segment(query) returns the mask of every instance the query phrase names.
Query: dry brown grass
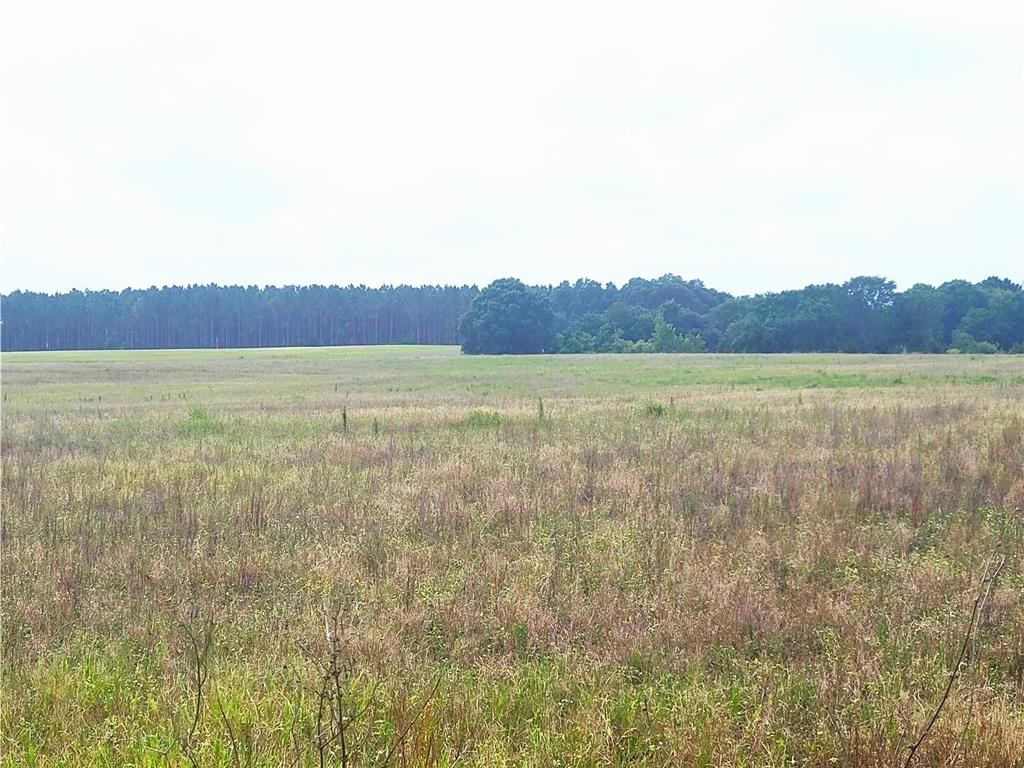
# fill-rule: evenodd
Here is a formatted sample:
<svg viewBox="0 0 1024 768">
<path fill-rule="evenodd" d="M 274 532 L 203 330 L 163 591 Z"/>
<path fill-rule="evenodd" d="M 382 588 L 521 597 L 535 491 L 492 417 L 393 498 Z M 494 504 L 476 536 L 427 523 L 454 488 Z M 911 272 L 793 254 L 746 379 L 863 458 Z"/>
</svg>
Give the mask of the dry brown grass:
<svg viewBox="0 0 1024 768">
<path fill-rule="evenodd" d="M 292 765 L 341 764 L 339 738 L 325 746 L 322 682 L 338 661 L 336 710 L 360 716 L 346 725 L 345 759 L 349 765 L 899 765 L 940 700 L 965 632 L 985 561 L 995 551 L 1006 561 L 979 618 L 976 639 L 940 717 L 914 757 L 917 766 L 1024 765 L 1024 362 L 1019 358 L 801 356 L 467 359 L 446 350 L 379 350 L 5 356 L 3 428 L 3 762 L 7 765 L 123 764 Z M 196 696 L 195 655 L 190 638 L 213 626 L 204 698 L 194 735 L 187 736 Z M 336 634 L 325 633 L 325 615 L 340 617 Z"/>
</svg>

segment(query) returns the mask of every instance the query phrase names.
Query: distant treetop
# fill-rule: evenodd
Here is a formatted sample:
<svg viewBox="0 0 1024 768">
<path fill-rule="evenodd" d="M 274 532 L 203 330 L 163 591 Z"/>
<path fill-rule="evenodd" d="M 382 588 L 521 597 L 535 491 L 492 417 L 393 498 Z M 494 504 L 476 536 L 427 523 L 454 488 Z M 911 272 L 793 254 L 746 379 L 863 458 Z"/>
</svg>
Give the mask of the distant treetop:
<svg viewBox="0 0 1024 768">
<path fill-rule="evenodd" d="M 494 280 L 473 299 L 467 312 L 462 316 L 459 327 L 464 351 L 471 354 L 523 354 L 538 353 L 550 350 L 553 339 L 554 318 L 549 297 L 537 290 L 530 288 L 514 277 Z"/>
</svg>

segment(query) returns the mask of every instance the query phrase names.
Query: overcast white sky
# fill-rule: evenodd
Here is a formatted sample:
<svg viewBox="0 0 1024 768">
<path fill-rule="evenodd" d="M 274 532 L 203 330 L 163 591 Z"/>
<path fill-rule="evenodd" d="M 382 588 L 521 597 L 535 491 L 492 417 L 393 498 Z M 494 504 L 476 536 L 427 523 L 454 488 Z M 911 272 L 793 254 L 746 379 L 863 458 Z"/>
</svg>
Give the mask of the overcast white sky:
<svg viewBox="0 0 1024 768">
<path fill-rule="evenodd" d="M 673 272 L 734 293 L 750 293 L 882 273 L 901 285 L 997 275 L 1024 279 L 1024 15 L 1011 3 L 775 3 L 415 2 L 249 3 L 9 2 L 0 25 L 3 70 L 2 289 L 55 290 L 191 283 L 484 283 L 509 274 L 544 283 L 587 276 L 603 281 Z"/>
</svg>

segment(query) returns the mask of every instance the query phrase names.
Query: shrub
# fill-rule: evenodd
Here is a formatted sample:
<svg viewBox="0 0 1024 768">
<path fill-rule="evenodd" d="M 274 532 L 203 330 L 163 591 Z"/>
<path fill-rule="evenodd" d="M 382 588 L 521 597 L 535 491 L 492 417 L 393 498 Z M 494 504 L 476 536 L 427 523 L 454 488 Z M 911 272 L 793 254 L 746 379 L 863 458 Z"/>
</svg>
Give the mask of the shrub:
<svg viewBox="0 0 1024 768">
<path fill-rule="evenodd" d="M 205 409 L 195 406 L 190 407 L 188 417 L 183 425 L 183 431 L 188 435 L 201 437 L 223 431 L 223 424 Z"/>
<path fill-rule="evenodd" d="M 648 402 L 645 406 L 645 413 L 650 416 L 659 417 L 664 416 L 668 409 L 663 404 L 656 402 Z"/>
<path fill-rule="evenodd" d="M 471 427 L 476 427 L 495 428 L 499 426 L 501 421 L 501 417 L 499 413 L 494 411 L 474 410 L 466 417 L 466 426 Z"/>
</svg>

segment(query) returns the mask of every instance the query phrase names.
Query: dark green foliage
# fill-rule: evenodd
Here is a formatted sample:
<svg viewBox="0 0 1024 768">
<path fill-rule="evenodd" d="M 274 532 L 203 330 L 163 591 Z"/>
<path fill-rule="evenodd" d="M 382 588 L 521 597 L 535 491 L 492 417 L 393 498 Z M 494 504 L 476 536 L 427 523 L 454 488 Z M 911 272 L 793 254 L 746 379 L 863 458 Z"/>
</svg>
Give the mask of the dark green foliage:
<svg viewBox="0 0 1024 768">
<path fill-rule="evenodd" d="M 993 291 L 986 305 L 972 308 L 966 314 L 960 325 L 961 330 L 980 342 L 986 342 L 996 345 L 1003 350 L 1021 351 L 1024 347 L 1024 294 L 1018 285 L 1017 290 L 998 288 Z"/>
<path fill-rule="evenodd" d="M 938 287 L 944 298 L 944 306 L 942 322 L 942 339 L 944 343 L 952 341 L 954 333 L 970 310 L 987 306 L 990 292 L 985 289 L 981 284 L 975 285 L 963 280 L 953 280 Z"/>
<path fill-rule="evenodd" d="M 474 286 L 384 286 L 376 289 L 363 286 L 220 286 L 211 284 L 114 291 L 77 291 L 54 295 L 17 291 L 2 297 L 3 329 L 1 342 L 3 350 L 194 348 L 212 348 L 386 344 L 453 344 L 458 342 L 458 320 L 479 290 Z"/>
<path fill-rule="evenodd" d="M 944 312 L 944 301 L 941 292 L 931 286 L 923 284 L 916 284 L 909 290 L 899 295 L 893 306 L 893 321 L 892 342 L 897 349 L 930 352 L 942 351 L 943 347 L 941 335 Z"/>
<path fill-rule="evenodd" d="M 649 351 L 665 353 L 682 351 L 684 339 L 674 327 L 667 322 L 660 315 L 656 320 L 649 344 Z"/>
<path fill-rule="evenodd" d="M 842 309 L 842 331 L 843 343 L 837 348 L 853 352 L 884 351 L 888 341 L 889 316 L 896 294 L 895 285 L 892 281 L 879 277 L 862 276 L 849 279 L 842 287 L 842 292 L 837 297 Z"/>
<path fill-rule="evenodd" d="M 496 281 L 481 292 L 476 286 L 288 287 L 193 286 L 116 292 L 73 292 L 52 296 L 17 291 L 2 298 L 3 330 L 0 342 L 4 350 L 58 349 L 300 346 L 409 343 L 461 344 L 467 353 L 738 352 L 940 352 L 953 349 L 963 352 L 1024 352 L 1024 292 L 1019 284 L 993 276 L 976 284 L 956 279 L 936 287 L 920 284 L 900 293 L 892 281 L 878 276 L 857 276 L 841 284 L 811 285 L 801 289 L 738 298 L 706 287 L 702 282 L 668 274 L 653 280 L 634 278 L 621 287 L 585 279 L 548 286 L 527 286 L 512 277 Z"/>
<path fill-rule="evenodd" d="M 620 299 L 610 306 L 605 313 L 605 319 L 610 323 L 621 338 L 631 342 L 641 341 L 650 337 L 654 330 L 656 315 L 654 311 L 638 306 L 628 304 Z"/>
<path fill-rule="evenodd" d="M 961 330 L 957 330 L 952 335 L 951 341 L 952 345 L 946 352 L 953 353 L 990 354 L 998 352 L 999 348 L 993 343 L 986 341 L 979 341 L 969 334 Z"/>
<path fill-rule="evenodd" d="M 969 333 L 976 343 L 986 342 L 984 349 L 1012 350 L 1024 342 L 1019 305 L 1022 295 L 1020 285 L 996 277 L 977 284 L 954 280 L 937 288 L 920 284 L 900 294 L 891 280 L 874 276 L 855 277 L 843 284 L 810 285 L 803 289 L 735 298 L 706 288 L 699 282 L 668 275 L 653 281 L 633 279 L 619 289 L 586 280 L 553 288 L 557 352 L 795 352 L 832 351 L 856 352 L 943 351 L 951 346 L 954 332 Z"/>
<path fill-rule="evenodd" d="M 542 293 L 525 285 L 514 277 L 492 281 L 472 302 L 468 311 L 460 321 L 463 351 L 472 354 L 526 354 L 550 351 L 554 318 L 548 297 Z"/>
<path fill-rule="evenodd" d="M 644 344 L 644 351 L 661 353 L 700 352 L 706 351 L 706 344 L 703 338 L 698 332 L 682 333 L 665 320 L 660 314 L 655 322 L 654 330 L 649 341 Z"/>
</svg>

